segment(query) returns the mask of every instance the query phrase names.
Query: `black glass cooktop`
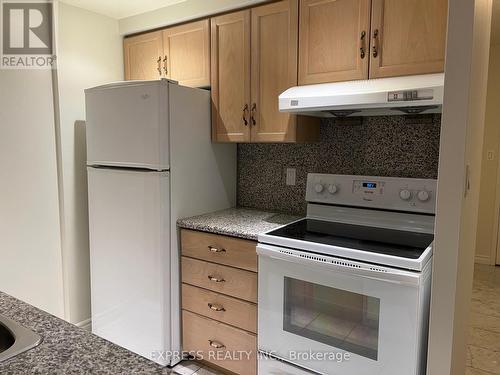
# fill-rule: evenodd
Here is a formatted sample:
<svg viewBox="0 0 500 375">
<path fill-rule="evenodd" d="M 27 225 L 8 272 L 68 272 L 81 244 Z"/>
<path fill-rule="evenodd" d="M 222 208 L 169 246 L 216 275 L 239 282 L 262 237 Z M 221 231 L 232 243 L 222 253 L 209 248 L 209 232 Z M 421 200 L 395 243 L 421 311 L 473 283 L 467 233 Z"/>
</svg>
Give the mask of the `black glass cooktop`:
<svg viewBox="0 0 500 375">
<path fill-rule="evenodd" d="M 340 223 L 308 219 L 304 219 L 268 233 L 268 235 L 317 243 L 359 250 L 411 259 L 418 259 L 434 239 L 434 235 L 405 231 Z"/>
</svg>

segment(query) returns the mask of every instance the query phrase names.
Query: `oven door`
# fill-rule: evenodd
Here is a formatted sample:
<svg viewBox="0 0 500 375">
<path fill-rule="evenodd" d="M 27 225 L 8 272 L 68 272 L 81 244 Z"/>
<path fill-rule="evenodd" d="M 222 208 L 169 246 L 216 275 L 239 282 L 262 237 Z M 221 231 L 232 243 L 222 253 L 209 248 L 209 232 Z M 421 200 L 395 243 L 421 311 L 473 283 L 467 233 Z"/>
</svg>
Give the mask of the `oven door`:
<svg viewBox="0 0 500 375">
<path fill-rule="evenodd" d="M 321 374 L 336 375 L 418 375 L 425 373 L 426 334 L 427 330 L 428 291 L 430 284 L 430 263 L 423 273 L 399 270 L 272 246 L 259 244 L 257 250 L 259 257 L 259 308 L 258 345 L 260 350 L 276 357 Z"/>
</svg>

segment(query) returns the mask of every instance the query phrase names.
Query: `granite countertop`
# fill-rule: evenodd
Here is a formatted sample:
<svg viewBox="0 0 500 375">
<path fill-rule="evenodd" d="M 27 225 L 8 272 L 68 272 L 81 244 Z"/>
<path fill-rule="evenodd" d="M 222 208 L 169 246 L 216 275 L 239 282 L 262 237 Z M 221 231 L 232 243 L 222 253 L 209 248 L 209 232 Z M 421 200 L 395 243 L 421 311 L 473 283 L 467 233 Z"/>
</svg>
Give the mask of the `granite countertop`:
<svg viewBox="0 0 500 375">
<path fill-rule="evenodd" d="M 172 370 L 158 365 L 146 359 L 58 318 L 6 294 L 0 291 L 0 314 L 5 316 L 34 331 L 42 336 L 42 342 L 39 346 L 5 361 L 0 363 L 0 374 L 4 375 L 33 374 L 58 374 L 62 375 L 71 374 L 171 374 Z"/>
<path fill-rule="evenodd" d="M 259 233 L 263 233 L 300 218 L 299 216 L 290 215 L 244 208 L 232 208 L 183 219 L 177 221 L 178 227 L 189 229 L 196 230 L 237 237 L 256 241 Z"/>
</svg>

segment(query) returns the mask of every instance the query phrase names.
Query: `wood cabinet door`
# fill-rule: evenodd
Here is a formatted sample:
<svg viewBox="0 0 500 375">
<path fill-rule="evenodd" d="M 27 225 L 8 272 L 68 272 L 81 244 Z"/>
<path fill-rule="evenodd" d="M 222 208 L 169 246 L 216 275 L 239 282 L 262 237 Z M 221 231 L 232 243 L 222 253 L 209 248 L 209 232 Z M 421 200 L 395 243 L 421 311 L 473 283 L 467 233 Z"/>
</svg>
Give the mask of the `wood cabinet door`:
<svg viewBox="0 0 500 375">
<path fill-rule="evenodd" d="M 250 140 L 250 125 L 249 121 L 250 103 L 250 10 L 245 10 L 216 17 L 211 19 L 211 71 L 212 117 L 213 140 L 217 142 L 245 142 Z"/>
<path fill-rule="evenodd" d="M 162 67 L 168 78 L 178 81 L 182 85 L 194 87 L 205 87 L 210 86 L 210 42 L 209 19 L 168 28 L 163 31 L 163 42 L 165 55 L 162 62 Z"/>
<path fill-rule="evenodd" d="M 370 6 L 371 0 L 300 0 L 299 50 L 299 85 L 362 79 L 368 79 L 369 54 Z"/>
<path fill-rule="evenodd" d="M 370 53 L 370 78 L 432 73 L 444 71 L 444 63 L 447 21 L 447 11 L 448 7 L 447 0 L 372 0 L 372 18 L 371 37 L 372 49 Z"/>
<path fill-rule="evenodd" d="M 251 55 L 251 116 L 251 142 L 275 142 L 294 141 L 296 137 L 296 128 L 295 124 L 296 116 L 279 112 L 278 101 L 278 96 L 287 89 L 297 85 L 297 58 L 298 36 L 298 0 L 285 0 L 251 9 Z"/>
<path fill-rule="evenodd" d="M 163 54 L 162 31 L 158 31 L 124 38 L 124 67 L 126 80 L 147 80 L 158 79 L 162 77 L 161 65 L 161 61 Z"/>
</svg>

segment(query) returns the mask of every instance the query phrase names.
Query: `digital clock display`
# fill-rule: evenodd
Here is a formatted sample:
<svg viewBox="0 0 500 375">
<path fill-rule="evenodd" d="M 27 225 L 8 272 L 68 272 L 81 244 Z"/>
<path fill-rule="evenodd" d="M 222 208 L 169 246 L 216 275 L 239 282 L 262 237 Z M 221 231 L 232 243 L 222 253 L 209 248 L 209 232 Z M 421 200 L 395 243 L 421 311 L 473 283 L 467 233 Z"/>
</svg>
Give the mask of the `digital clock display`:
<svg viewBox="0 0 500 375">
<path fill-rule="evenodd" d="M 372 189 L 376 189 L 377 187 L 377 183 L 371 182 L 363 182 L 362 184 L 363 188 Z"/>
</svg>

